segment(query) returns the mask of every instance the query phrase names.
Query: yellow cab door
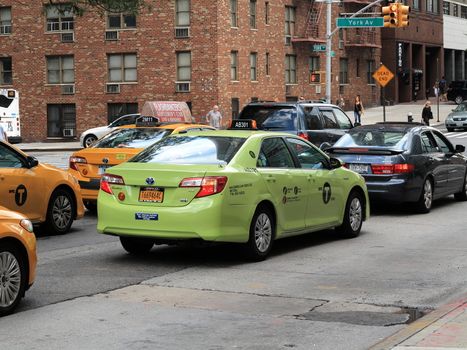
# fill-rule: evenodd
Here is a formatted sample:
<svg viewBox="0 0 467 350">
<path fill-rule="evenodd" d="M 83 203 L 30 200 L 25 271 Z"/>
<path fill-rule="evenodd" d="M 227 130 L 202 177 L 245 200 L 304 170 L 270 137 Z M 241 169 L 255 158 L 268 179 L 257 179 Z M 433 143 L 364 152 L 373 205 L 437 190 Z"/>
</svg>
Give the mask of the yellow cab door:
<svg viewBox="0 0 467 350">
<path fill-rule="evenodd" d="M 34 167 L 30 168 L 28 159 L 21 154 L 5 144 L 0 142 L 0 205 L 4 206 L 9 209 L 22 213 L 33 221 L 38 220 L 41 216 L 42 208 L 44 201 L 44 189 L 42 185 L 42 180 L 37 175 Z"/>
</svg>

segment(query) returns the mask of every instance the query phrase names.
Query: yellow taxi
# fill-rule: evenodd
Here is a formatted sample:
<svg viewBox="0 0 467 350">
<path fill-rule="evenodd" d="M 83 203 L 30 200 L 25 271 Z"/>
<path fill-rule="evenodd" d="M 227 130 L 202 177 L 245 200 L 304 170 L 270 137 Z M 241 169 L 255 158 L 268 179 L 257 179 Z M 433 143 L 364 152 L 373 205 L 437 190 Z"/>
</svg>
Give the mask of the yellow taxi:
<svg viewBox="0 0 467 350">
<path fill-rule="evenodd" d="M 37 159 L 6 143 L 0 141 L 0 205 L 24 215 L 35 224 L 42 224 L 46 232 L 57 234 L 62 234 L 69 231 L 74 220 L 83 217 L 84 211 L 80 190 L 77 180 L 66 171 L 47 164 L 39 163 Z"/>
<path fill-rule="evenodd" d="M 108 168 L 117 165 L 126 161 L 150 145 L 171 134 L 185 133 L 190 131 L 213 130 L 214 128 L 201 124 L 179 123 L 162 125 L 159 118 L 148 116 L 143 116 L 138 118 L 135 125 L 123 126 L 100 139 L 89 147 L 78 151 L 72 154 L 69 160 L 69 172 L 78 180 L 84 204 L 88 210 L 95 212 L 101 176 Z"/>
<path fill-rule="evenodd" d="M 36 273 L 37 256 L 36 255 L 36 241 L 31 221 L 24 216 L 0 206 L 0 317 L 12 313 L 26 292 L 34 282 Z"/>
</svg>

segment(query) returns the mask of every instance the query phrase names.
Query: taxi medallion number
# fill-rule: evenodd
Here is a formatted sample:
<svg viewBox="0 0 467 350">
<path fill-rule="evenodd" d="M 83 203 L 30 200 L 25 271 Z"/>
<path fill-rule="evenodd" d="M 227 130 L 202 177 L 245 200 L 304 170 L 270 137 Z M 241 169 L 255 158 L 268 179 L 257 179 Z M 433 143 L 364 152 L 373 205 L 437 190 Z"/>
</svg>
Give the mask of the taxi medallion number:
<svg viewBox="0 0 467 350">
<path fill-rule="evenodd" d="M 139 198 L 139 202 L 163 203 L 164 191 L 162 188 L 152 187 L 141 187 L 140 189 Z"/>
</svg>

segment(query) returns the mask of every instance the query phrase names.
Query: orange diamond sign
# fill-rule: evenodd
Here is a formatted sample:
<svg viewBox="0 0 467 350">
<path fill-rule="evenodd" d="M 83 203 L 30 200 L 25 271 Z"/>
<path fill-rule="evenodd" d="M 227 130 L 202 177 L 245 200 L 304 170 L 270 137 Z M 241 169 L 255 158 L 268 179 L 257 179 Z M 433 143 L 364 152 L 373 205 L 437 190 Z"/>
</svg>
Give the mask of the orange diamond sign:
<svg viewBox="0 0 467 350">
<path fill-rule="evenodd" d="M 382 65 L 374 72 L 372 76 L 378 83 L 381 87 L 385 87 L 389 82 L 389 81 L 393 79 L 394 75 L 386 66 Z"/>
</svg>

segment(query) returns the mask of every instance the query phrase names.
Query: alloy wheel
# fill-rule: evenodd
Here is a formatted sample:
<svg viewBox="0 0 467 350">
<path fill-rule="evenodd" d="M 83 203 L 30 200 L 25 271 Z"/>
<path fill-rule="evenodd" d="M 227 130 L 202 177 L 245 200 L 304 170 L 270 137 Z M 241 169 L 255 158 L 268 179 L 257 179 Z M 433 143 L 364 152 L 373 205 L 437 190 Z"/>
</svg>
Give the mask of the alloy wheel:
<svg viewBox="0 0 467 350">
<path fill-rule="evenodd" d="M 272 236 L 272 226 L 271 221 L 268 215 L 262 212 L 257 218 L 254 229 L 254 235 L 257 249 L 262 253 L 266 252 L 271 244 Z"/>
<path fill-rule="evenodd" d="M 19 262 L 13 254 L 7 251 L 5 251 L 0 253 L 0 307 L 5 308 L 10 306 L 17 300 L 21 287 L 21 270 Z"/>
<path fill-rule="evenodd" d="M 424 193 L 423 191 L 424 201 L 425 206 L 427 209 L 431 208 L 433 198 L 432 187 L 431 182 L 428 180 L 426 180 L 424 186 Z"/>
<path fill-rule="evenodd" d="M 353 231 L 357 231 L 360 226 L 362 221 L 362 208 L 361 203 L 359 198 L 355 197 L 352 201 L 350 205 L 349 212 L 350 225 Z"/>
<path fill-rule="evenodd" d="M 72 205 L 68 197 L 64 195 L 59 195 L 61 196 L 57 196 L 53 204 L 52 211 L 52 216 L 54 223 L 58 229 L 62 230 L 66 228 L 72 218 Z"/>
</svg>

